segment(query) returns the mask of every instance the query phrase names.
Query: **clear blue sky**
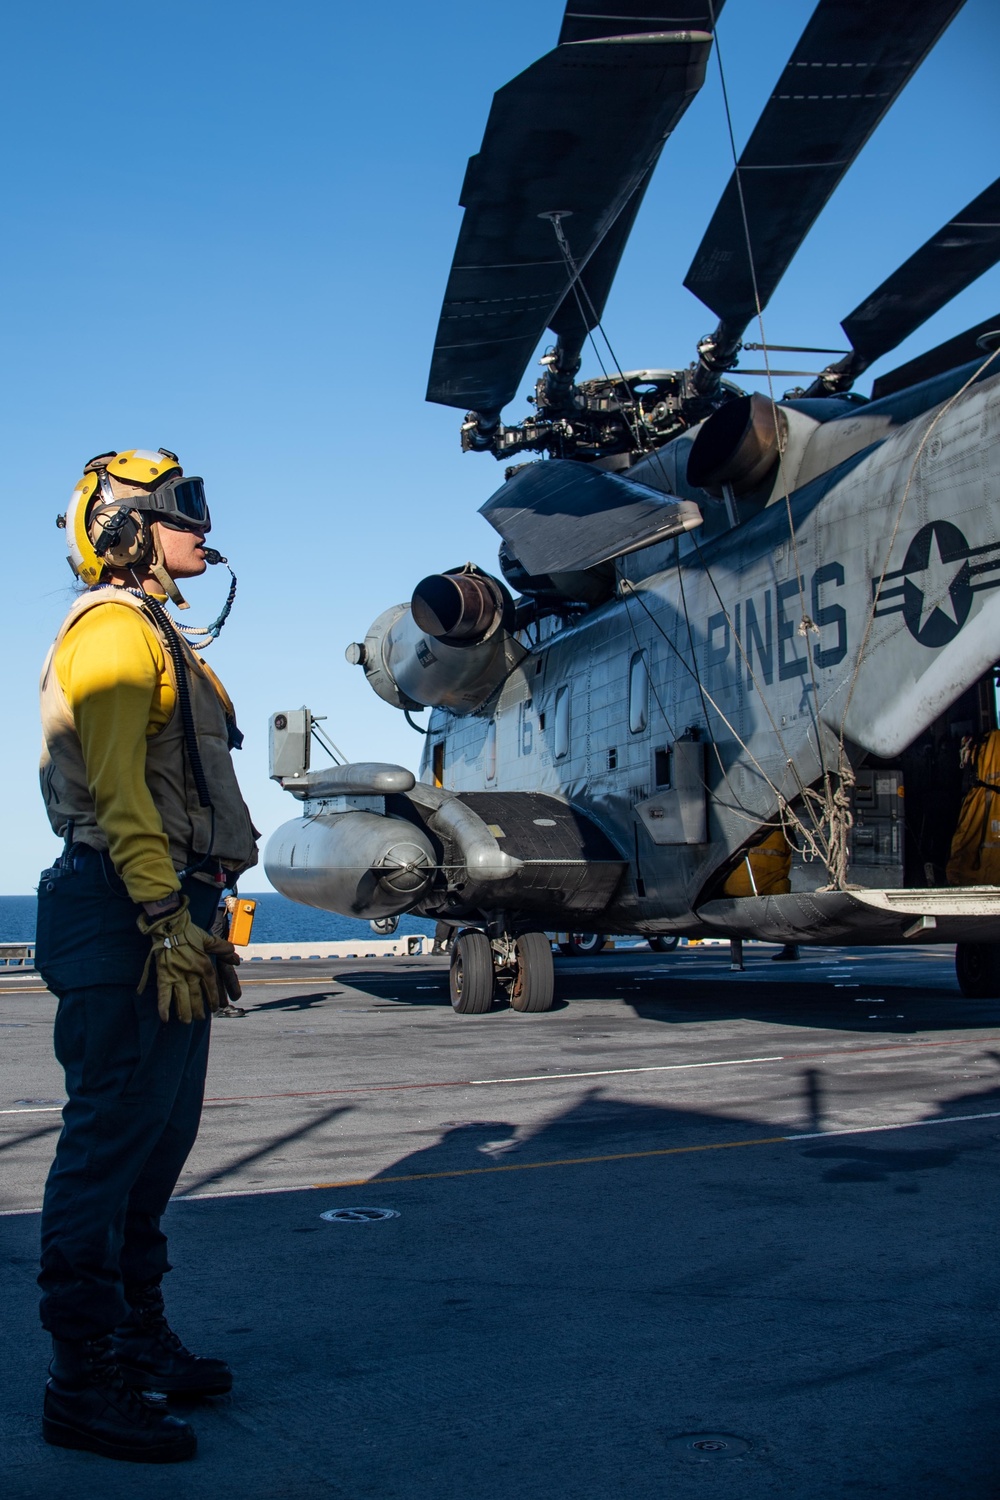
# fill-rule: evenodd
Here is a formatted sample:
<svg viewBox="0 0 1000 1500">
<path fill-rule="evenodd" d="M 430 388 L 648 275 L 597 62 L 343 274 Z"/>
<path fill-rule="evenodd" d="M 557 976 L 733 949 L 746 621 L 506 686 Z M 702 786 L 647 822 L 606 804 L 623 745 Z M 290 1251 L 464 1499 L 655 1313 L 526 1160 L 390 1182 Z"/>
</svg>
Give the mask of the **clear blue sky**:
<svg viewBox="0 0 1000 1500">
<path fill-rule="evenodd" d="M 477 151 L 493 91 L 556 42 L 561 0 L 505 0 L 499 5 L 391 0 L 369 7 L 301 0 L 277 5 L 184 0 L 74 4 L 11 5 L 3 23 L 6 230 L 0 243 L 3 314 L 2 414 L 7 548 L 3 599 L 5 732 L 0 740 L 0 773 L 6 793 L 0 892 L 28 892 L 56 850 L 37 795 L 37 674 L 72 592 L 55 519 L 88 457 L 106 448 L 169 446 L 207 483 L 215 519 L 212 541 L 235 563 L 241 590 L 230 626 L 209 657 L 232 691 L 248 741 L 237 766 L 257 823 L 268 833 L 296 809 L 267 779 L 266 728 L 270 711 L 308 702 L 349 757 L 418 763 L 419 739 L 343 660 L 343 648 L 425 574 L 469 559 L 494 566 L 497 540 L 475 511 L 503 478 L 492 458 L 459 454 L 459 414 L 422 402 L 432 340 L 460 217 L 457 201 L 467 157 Z M 766 314 L 770 340 L 840 346 L 839 319 L 998 172 L 1000 12 L 995 0 L 971 0 L 905 92 L 814 230 Z M 623 367 L 684 365 L 715 320 L 680 284 L 731 166 L 714 60 L 708 82 L 665 151 L 607 308 L 606 324 Z M 812 7 L 807 0 L 729 0 L 718 33 L 741 147 Z M 1000 273 L 992 272 L 884 363 L 886 368 L 1000 309 Z M 215 616 L 229 578 L 215 571 L 190 589 L 193 619 Z"/>
</svg>

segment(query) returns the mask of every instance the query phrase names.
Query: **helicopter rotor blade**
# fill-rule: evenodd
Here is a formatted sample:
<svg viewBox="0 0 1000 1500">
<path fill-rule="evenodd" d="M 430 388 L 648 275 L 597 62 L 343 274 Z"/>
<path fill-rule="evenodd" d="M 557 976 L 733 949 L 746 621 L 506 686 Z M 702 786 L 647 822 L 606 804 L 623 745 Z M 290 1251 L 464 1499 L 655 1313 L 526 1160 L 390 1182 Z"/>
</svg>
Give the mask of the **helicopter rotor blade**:
<svg viewBox="0 0 1000 1500">
<path fill-rule="evenodd" d="M 832 395 L 846 391 L 869 366 L 898 345 L 975 280 L 1000 261 L 1000 177 L 948 221 L 856 307 L 841 323 L 852 351 L 826 368 L 803 394 L 807 397 Z M 921 380 L 938 371 L 928 367 Z M 958 344 L 968 335 L 958 335 Z M 975 358 L 974 348 L 967 359 Z"/>
<path fill-rule="evenodd" d="M 858 373 L 900 343 L 987 270 L 1000 261 L 1000 177 L 938 231 L 841 322 L 851 344 Z"/>
<path fill-rule="evenodd" d="M 648 178 L 666 139 L 703 82 L 711 45 L 709 27 L 664 30 L 663 11 L 678 8 L 699 18 L 711 14 L 710 0 L 689 0 L 681 6 L 622 0 L 605 8 L 577 3 L 563 30 L 572 38 L 538 60 L 495 94 L 480 152 L 470 160 L 460 199 L 465 212 L 448 281 L 432 360 L 427 400 L 494 415 L 511 399 L 536 345 L 565 300 L 569 309 L 561 321 L 580 327 L 570 275 L 554 230 L 553 215 L 567 238 L 578 273 L 583 273 L 604 241 L 608 248 L 597 264 L 597 280 L 585 279 L 598 316 Z"/>
<path fill-rule="evenodd" d="M 820 0 L 754 129 L 696 253 L 683 284 L 720 318 L 720 343 L 736 340 L 760 308 L 766 305 L 817 216 L 887 110 L 965 1 L 961 0 Z M 747 236 L 752 250 L 752 265 L 747 250 Z"/>
<path fill-rule="evenodd" d="M 651 169 L 634 192 L 612 227 L 599 244 L 587 262 L 585 275 L 577 288 L 571 288 L 548 321 L 548 326 L 571 352 L 578 351 L 589 333 L 600 321 L 623 253 L 652 175 Z M 571 224 L 566 232 L 573 232 Z"/>
<path fill-rule="evenodd" d="M 593 39 L 638 27 L 669 31 L 692 29 L 713 31 L 726 0 L 659 0 L 618 0 L 610 14 L 607 0 L 570 0 L 560 33 L 559 44 Z M 623 253 L 652 176 L 652 166 L 587 263 L 587 274 L 579 298 L 571 288 L 547 325 L 571 351 L 579 348 L 590 331 L 599 324 Z"/>
<path fill-rule="evenodd" d="M 979 359 L 984 360 L 990 350 L 977 342 L 985 335 L 992 333 L 1000 334 L 1000 312 L 918 356 L 875 380 L 872 389 L 872 400 L 877 400 Z"/>
<path fill-rule="evenodd" d="M 560 45 L 575 42 L 596 40 L 613 36 L 688 30 L 712 30 L 726 0 L 661 0 L 596 0 L 569 0 L 558 39 Z"/>
</svg>

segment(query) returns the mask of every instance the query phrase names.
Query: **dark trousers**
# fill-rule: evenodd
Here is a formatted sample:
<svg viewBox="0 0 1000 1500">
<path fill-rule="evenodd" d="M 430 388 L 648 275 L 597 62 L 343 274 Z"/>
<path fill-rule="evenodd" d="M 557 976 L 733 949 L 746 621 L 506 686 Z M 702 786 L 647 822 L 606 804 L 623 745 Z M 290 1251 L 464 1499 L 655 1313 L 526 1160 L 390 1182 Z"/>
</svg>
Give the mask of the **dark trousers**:
<svg viewBox="0 0 1000 1500">
<path fill-rule="evenodd" d="M 156 1282 L 170 1267 L 160 1219 L 197 1135 L 208 1055 L 210 1022 L 159 1021 L 154 982 L 136 993 L 149 945 L 135 925 L 138 913 L 103 855 L 77 846 L 62 869 L 44 872 L 40 886 L 36 965 L 59 999 L 54 1038 L 56 1055 L 65 1070 L 68 1100 L 42 1210 L 41 1309 L 42 1325 L 60 1340 L 100 1337 L 121 1322 L 128 1309 L 123 1289 Z M 218 898 L 212 887 L 192 881 L 186 888 L 197 925 L 209 927 Z"/>
</svg>

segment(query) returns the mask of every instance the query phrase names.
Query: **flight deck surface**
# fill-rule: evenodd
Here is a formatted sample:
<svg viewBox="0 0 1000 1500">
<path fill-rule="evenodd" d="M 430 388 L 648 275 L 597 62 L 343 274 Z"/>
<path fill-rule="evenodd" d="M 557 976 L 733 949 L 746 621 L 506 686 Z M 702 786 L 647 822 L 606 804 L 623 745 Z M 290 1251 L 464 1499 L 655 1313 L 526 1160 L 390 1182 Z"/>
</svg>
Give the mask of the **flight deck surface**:
<svg viewBox="0 0 1000 1500">
<path fill-rule="evenodd" d="M 731 973 L 727 946 L 701 946 L 659 955 L 625 951 L 557 962 L 557 1009 L 542 1015 L 453 1016 L 447 999 L 447 959 L 426 958 L 247 964 L 244 1017 L 216 1021 L 203 1129 L 168 1215 L 175 1270 L 166 1287 L 174 1324 L 194 1349 L 230 1358 L 237 1376 L 233 1395 L 189 1410 L 201 1447 L 194 1463 L 145 1471 L 43 1446 L 38 1421 L 47 1343 L 36 1323 L 35 1266 L 40 1198 L 59 1123 L 61 1076 L 50 1049 L 54 1002 L 30 971 L 0 977 L 0 1113 L 7 1379 L 0 1418 L 9 1500 L 134 1496 L 229 1500 L 331 1496 L 474 1500 L 629 1497 L 878 1495 L 976 1500 L 999 1493 L 997 1167 L 1000 1136 L 1000 1002 L 964 1000 L 955 981 L 951 949 L 805 950 L 799 964 L 773 964 L 774 947 L 746 945 L 746 973 Z M 335 1209 L 391 1209 L 397 1217 L 329 1222 L 320 1215 Z"/>
</svg>

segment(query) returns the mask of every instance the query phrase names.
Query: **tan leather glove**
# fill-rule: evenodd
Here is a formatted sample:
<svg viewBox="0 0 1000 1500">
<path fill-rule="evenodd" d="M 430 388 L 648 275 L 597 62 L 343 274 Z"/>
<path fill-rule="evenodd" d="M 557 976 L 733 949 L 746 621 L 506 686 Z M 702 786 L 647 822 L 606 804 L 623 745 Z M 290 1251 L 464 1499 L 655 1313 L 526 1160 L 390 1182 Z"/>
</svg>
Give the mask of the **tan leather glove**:
<svg viewBox="0 0 1000 1500">
<path fill-rule="evenodd" d="M 194 924 L 190 916 L 188 897 L 182 897 L 178 908 L 158 917 L 139 916 L 137 924 L 141 932 L 150 937 L 151 947 L 138 988 L 141 993 L 148 981 L 151 964 L 155 963 L 158 1012 L 162 1022 L 169 1019 L 172 1005 L 180 1022 L 190 1024 L 193 1018 L 205 1019 L 205 1000 L 211 1012 L 219 1009 L 220 997 L 213 957 L 228 965 L 239 964 L 240 958 L 229 941 L 208 934 Z"/>
</svg>

